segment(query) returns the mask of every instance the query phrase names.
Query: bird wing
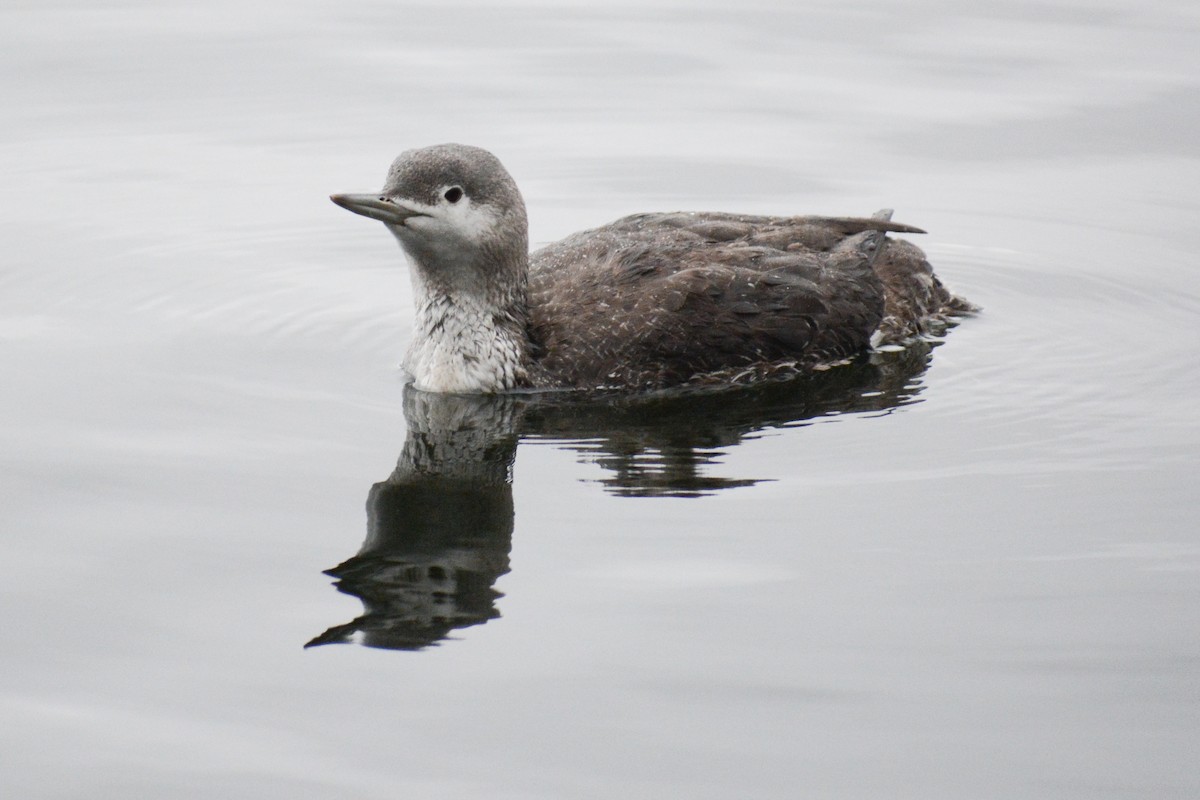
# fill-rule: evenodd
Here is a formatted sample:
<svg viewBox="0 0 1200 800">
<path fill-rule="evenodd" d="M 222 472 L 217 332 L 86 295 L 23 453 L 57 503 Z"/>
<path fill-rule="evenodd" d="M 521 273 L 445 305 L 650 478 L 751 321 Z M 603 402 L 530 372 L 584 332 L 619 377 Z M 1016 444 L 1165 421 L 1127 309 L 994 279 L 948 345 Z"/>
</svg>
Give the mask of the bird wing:
<svg viewBox="0 0 1200 800">
<path fill-rule="evenodd" d="M 883 287 L 871 266 L 883 230 L 917 231 L 881 218 L 758 217 L 730 214 L 643 214 L 575 235 L 535 253 L 530 260 L 530 329 L 541 367 L 558 382 L 583 387 L 626 385 L 650 387 L 674 385 L 700 376 L 760 371 L 782 362 L 798 368 L 843 358 L 866 348 L 883 315 Z"/>
</svg>

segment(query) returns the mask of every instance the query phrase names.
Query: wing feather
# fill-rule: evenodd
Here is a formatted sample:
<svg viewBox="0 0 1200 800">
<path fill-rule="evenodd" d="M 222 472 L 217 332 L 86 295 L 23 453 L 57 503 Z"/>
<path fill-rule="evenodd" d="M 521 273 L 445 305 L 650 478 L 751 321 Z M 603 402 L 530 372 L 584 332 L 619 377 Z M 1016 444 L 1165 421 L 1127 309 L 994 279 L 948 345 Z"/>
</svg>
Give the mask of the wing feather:
<svg viewBox="0 0 1200 800">
<path fill-rule="evenodd" d="M 785 362 L 802 367 L 849 356 L 867 347 L 884 314 L 884 287 L 870 264 L 884 231 L 918 231 L 883 218 L 760 217 L 727 214 L 645 214 L 625 218 L 602 228 L 576 234 L 531 256 L 530 291 L 530 332 L 538 351 L 547 354 L 541 366 L 558 381 L 582 387 L 618 384 L 653 387 L 685 382 L 694 376 Z"/>
</svg>

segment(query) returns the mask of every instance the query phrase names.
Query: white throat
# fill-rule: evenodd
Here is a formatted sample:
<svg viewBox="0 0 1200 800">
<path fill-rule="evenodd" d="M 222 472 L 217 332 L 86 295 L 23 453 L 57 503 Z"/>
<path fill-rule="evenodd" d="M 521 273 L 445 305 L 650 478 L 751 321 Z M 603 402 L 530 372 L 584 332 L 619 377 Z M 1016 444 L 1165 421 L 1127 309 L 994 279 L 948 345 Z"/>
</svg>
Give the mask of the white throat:
<svg viewBox="0 0 1200 800">
<path fill-rule="evenodd" d="M 419 269 L 413 269 L 413 282 L 416 298 L 416 316 L 413 339 L 404 360 L 404 368 L 413 379 L 416 388 L 432 392 L 467 393 L 507 391 L 528 381 L 523 326 L 490 303 L 476 296 L 460 294 L 453 296 L 427 291 L 419 275 Z"/>
</svg>

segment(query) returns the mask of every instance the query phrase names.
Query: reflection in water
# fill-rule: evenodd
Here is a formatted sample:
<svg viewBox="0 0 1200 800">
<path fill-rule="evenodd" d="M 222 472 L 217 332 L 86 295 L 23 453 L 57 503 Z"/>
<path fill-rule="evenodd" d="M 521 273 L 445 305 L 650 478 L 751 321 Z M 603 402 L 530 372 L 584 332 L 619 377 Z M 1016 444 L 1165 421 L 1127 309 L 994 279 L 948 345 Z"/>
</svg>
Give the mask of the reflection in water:
<svg viewBox="0 0 1200 800">
<path fill-rule="evenodd" d="M 336 577 L 338 590 L 361 598 L 365 613 L 352 622 L 329 629 L 308 645 L 344 642 L 361 633 L 363 645 L 393 649 L 418 649 L 438 642 L 453 630 L 485 622 L 499 615 L 493 604 L 500 595 L 491 587 L 507 570 L 514 521 L 511 476 L 517 441 L 514 424 L 517 402 L 513 397 L 439 396 L 408 389 L 405 393 L 405 414 L 409 432 L 393 475 L 371 487 L 367 502 L 368 535 L 359 553 L 326 573 Z"/>
<path fill-rule="evenodd" d="M 612 493 L 627 496 L 695 496 L 756 483 L 762 479 L 730 479 L 704 475 L 704 471 L 726 450 L 758 430 L 807 424 L 810 420 L 845 413 L 889 410 L 912 402 L 919 391 L 919 378 L 928 365 L 932 344 L 921 341 L 897 352 L 876 353 L 853 363 L 785 381 L 752 387 L 682 394 L 678 392 L 649 396 L 535 403 L 525 410 L 521 424 L 522 437 L 565 440 L 564 447 L 575 450 L 612 473 L 600 482 Z"/>
<path fill-rule="evenodd" d="M 508 571 L 514 520 L 511 478 L 518 437 L 566 440 L 565 446 L 604 466 L 613 476 L 602 481 L 608 490 L 625 496 L 695 496 L 758 482 L 754 479 L 722 479 L 703 474 L 722 450 L 763 428 L 791 426 L 838 413 L 890 410 L 913 401 L 932 346 L 920 342 L 900 352 L 873 354 L 871 358 L 798 379 L 766 386 L 697 393 L 579 399 L 555 395 L 464 396 L 427 394 L 410 388 L 404 393 L 408 434 L 394 473 L 371 488 L 367 501 L 368 535 L 359 553 L 326 573 L 337 578 L 337 589 L 362 599 L 365 613 L 353 621 L 332 628 L 309 642 L 309 646 L 355 640 L 370 647 L 413 650 L 436 644 L 455 630 L 497 618 L 495 581 Z"/>
</svg>

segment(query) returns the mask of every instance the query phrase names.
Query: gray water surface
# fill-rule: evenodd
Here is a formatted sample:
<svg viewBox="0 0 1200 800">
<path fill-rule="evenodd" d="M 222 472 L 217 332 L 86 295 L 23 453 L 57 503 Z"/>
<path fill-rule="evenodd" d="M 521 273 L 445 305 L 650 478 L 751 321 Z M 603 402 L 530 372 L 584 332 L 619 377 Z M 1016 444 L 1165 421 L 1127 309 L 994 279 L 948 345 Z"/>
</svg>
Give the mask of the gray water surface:
<svg viewBox="0 0 1200 800">
<path fill-rule="evenodd" d="M 0 12 L 1 172 L 0 391 L 0 624 L 0 791 L 5 797 L 444 798 L 1192 798 L 1200 794 L 1200 418 L 1200 281 L 1194 238 L 1200 207 L 1200 15 L 1189 2 L 814 3 L 407 4 L 82 2 L 10 3 Z M 883 355 L 854 372 L 722 403 L 628 408 L 457 407 L 406 396 L 398 364 L 411 322 L 411 293 L 398 248 L 382 228 L 331 205 L 329 192 L 374 190 L 400 149 L 457 140 L 496 151 L 524 190 L 536 243 L 645 209 L 854 214 L 895 206 L 949 285 L 986 309 L 927 351 Z M 413 467 L 414 435 L 453 447 L 435 480 Z"/>
</svg>

